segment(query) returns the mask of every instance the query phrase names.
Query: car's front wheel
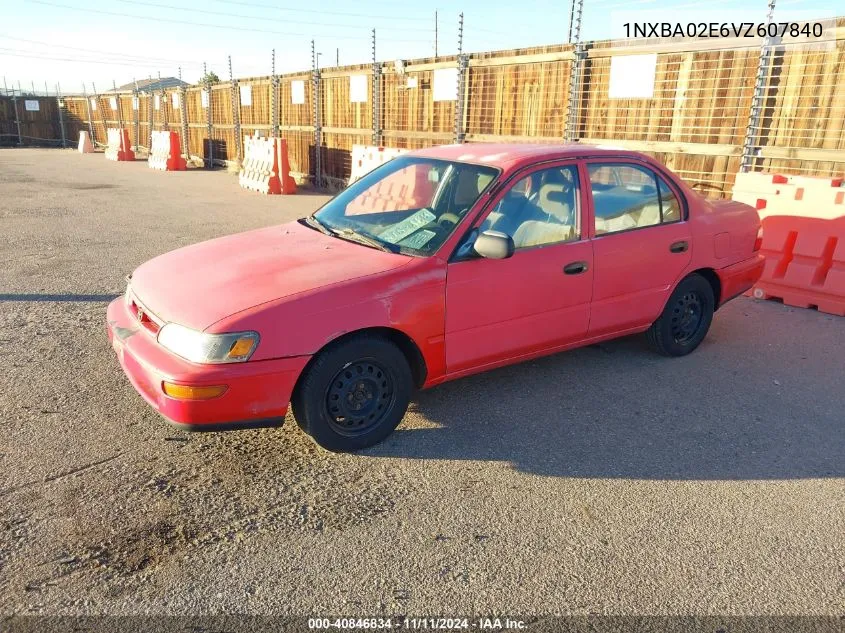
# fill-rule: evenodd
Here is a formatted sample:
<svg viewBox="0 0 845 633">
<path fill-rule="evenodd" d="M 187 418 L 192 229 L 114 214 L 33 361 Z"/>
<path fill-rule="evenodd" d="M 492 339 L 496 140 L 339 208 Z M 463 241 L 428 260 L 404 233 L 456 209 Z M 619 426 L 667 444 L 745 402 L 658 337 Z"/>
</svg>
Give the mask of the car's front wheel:
<svg viewBox="0 0 845 633">
<path fill-rule="evenodd" d="M 698 274 L 692 274 L 681 281 L 670 297 L 660 317 L 655 321 L 647 332 L 647 338 L 652 347 L 659 353 L 665 356 L 682 356 L 688 354 L 698 347 L 709 331 L 715 307 L 713 290 L 709 282 Z"/>
<path fill-rule="evenodd" d="M 403 353 L 387 339 L 373 335 L 361 335 L 336 344 L 319 353 L 303 375 L 292 399 L 293 412 L 298 425 L 320 445 L 330 451 L 345 452 L 362 449 L 381 442 L 396 428 L 407 410 L 413 386 L 411 370 Z"/>
</svg>

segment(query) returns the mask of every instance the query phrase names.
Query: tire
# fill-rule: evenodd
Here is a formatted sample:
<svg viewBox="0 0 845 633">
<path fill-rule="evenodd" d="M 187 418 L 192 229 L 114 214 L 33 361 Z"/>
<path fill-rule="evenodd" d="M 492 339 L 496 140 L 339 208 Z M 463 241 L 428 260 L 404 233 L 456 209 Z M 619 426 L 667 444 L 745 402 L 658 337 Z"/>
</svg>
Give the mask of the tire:
<svg viewBox="0 0 845 633">
<path fill-rule="evenodd" d="M 406 358 L 399 348 L 384 338 L 372 335 L 362 335 L 336 344 L 319 353 L 304 374 L 292 398 L 293 413 L 298 425 L 322 447 L 332 452 L 348 452 L 370 447 L 384 440 L 399 424 L 407 410 L 413 387 L 412 373 Z"/>
<path fill-rule="evenodd" d="M 659 354 L 670 357 L 684 356 L 695 350 L 705 337 L 711 325 L 714 311 L 714 294 L 710 283 L 699 274 L 692 274 L 681 281 L 670 297 L 660 317 L 655 321 L 647 332 L 647 339 L 650 344 Z"/>
</svg>

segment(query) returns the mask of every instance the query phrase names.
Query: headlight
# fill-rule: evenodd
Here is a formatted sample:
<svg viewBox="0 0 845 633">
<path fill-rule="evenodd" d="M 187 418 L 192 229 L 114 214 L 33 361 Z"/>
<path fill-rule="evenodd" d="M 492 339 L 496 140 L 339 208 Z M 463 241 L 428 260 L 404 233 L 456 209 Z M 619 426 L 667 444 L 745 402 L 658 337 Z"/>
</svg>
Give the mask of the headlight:
<svg viewBox="0 0 845 633">
<path fill-rule="evenodd" d="M 221 334 L 209 334 L 193 330 L 175 323 L 166 323 L 158 333 L 157 341 L 164 347 L 175 354 L 192 362 L 208 364 L 246 362 L 256 349 L 260 338 L 257 332 L 244 332 Z"/>
</svg>

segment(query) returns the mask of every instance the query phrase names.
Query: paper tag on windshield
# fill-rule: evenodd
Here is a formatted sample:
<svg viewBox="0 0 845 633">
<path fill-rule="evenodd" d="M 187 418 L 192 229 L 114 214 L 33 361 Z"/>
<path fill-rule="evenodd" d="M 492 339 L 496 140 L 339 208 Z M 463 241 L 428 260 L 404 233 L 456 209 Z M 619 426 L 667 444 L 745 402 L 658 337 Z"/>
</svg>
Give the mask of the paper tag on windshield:
<svg viewBox="0 0 845 633">
<path fill-rule="evenodd" d="M 423 229 L 406 238 L 398 243 L 401 246 L 420 250 L 437 234 L 433 231 Z"/>
<path fill-rule="evenodd" d="M 378 235 L 379 239 L 395 244 L 407 237 L 419 228 L 428 224 L 433 221 L 436 217 L 429 209 L 422 209 L 409 217 L 387 230 Z"/>
</svg>

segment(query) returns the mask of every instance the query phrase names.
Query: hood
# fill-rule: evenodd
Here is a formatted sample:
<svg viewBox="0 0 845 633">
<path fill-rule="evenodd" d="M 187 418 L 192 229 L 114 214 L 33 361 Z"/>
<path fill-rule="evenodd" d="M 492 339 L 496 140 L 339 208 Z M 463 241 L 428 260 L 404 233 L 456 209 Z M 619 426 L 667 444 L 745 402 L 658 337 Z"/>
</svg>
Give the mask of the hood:
<svg viewBox="0 0 845 633">
<path fill-rule="evenodd" d="M 356 278 L 388 271 L 409 263 L 411 258 L 381 251 L 326 235 L 296 222 L 224 237 L 182 248 L 157 257 L 138 267 L 133 273 L 131 283 L 133 294 L 149 311 L 165 322 L 174 322 L 198 330 L 204 330 L 219 320 L 257 305 Z"/>
</svg>

